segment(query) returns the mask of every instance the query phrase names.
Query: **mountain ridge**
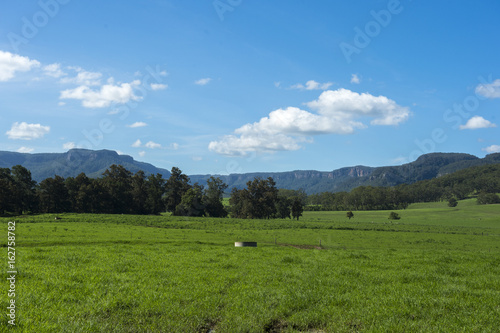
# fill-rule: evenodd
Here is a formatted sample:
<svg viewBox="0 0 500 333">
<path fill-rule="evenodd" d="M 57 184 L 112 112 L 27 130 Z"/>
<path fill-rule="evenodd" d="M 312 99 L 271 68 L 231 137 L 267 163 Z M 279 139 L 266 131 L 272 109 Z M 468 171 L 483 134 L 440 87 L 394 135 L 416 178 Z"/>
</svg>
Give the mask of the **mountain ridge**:
<svg viewBox="0 0 500 333">
<path fill-rule="evenodd" d="M 470 154 L 458 153 L 431 153 L 421 156 L 413 162 L 397 166 L 370 167 L 360 165 L 340 168 L 332 171 L 298 170 L 283 172 L 259 172 L 223 175 L 213 175 L 219 177 L 231 188 L 243 188 L 249 180 L 259 177 L 264 178 L 273 177 L 278 188 L 303 189 L 309 194 L 328 191 L 333 192 L 348 191 L 359 186 L 393 186 L 401 184 L 411 184 L 418 181 L 439 177 L 456 171 L 475 166 L 500 163 L 500 153 L 489 154 L 482 159 Z M 161 173 L 165 179 L 171 175 L 167 169 L 158 168 L 151 164 L 137 161 L 133 157 L 126 155 L 119 155 L 116 151 L 105 150 L 72 149 L 65 153 L 40 153 L 34 154 L 0 151 L 0 167 L 10 168 L 15 165 L 22 165 L 31 171 L 33 179 L 39 182 L 56 174 L 65 178 L 70 177 L 75 177 L 82 172 L 93 178 L 101 176 L 103 172 L 113 164 L 120 164 L 133 173 L 142 170 L 147 174 Z M 189 175 L 192 184 L 198 182 L 204 186 L 208 178 L 212 175 Z"/>
</svg>

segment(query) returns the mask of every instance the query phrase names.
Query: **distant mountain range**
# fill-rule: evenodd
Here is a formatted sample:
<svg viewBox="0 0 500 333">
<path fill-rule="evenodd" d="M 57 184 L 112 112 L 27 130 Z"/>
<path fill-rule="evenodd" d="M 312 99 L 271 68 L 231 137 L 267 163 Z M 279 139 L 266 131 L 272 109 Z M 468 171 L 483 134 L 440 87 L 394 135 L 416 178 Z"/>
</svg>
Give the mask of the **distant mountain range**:
<svg viewBox="0 0 500 333">
<path fill-rule="evenodd" d="M 393 186 L 405 183 L 410 184 L 422 180 L 431 179 L 455 172 L 469 167 L 500 163 L 500 153 L 491 154 L 482 159 L 472 155 L 459 153 L 432 153 L 421 156 L 414 162 L 398 166 L 376 167 L 358 166 L 342 168 L 328 172 L 314 171 L 296 171 L 273 173 L 256 173 L 234 174 L 220 177 L 230 188 L 234 187 L 243 188 L 247 182 L 257 176 L 262 178 L 273 177 L 278 188 L 297 189 L 303 189 L 309 194 L 328 191 L 333 192 L 348 191 L 359 186 Z M 204 184 L 209 175 L 195 175 L 190 177 L 192 183 L 197 182 Z"/>
<path fill-rule="evenodd" d="M 420 156 L 415 162 L 398 166 L 376 167 L 359 166 L 347 167 L 327 172 L 310 170 L 273 173 L 255 173 L 235 174 L 219 176 L 230 188 L 234 187 L 241 188 L 245 187 L 247 182 L 255 177 L 273 177 L 278 188 L 297 189 L 303 189 L 309 194 L 330 191 L 334 192 L 347 191 L 359 186 L 392 186 L 405 183 L 409 184 L 422 180 L 431 179 L 455 172 L 469 167 L 500 163 L 500 153 L 491 154 L 482 159 L 469 154 L 455 153 L 433 153 Z M 90 177 L 99 177 L 111 164 L 120 164 L 134 173 L 142 169 L 146 174 L 159 173 L 165 178 L 170 177 L 170 172 L 147 163 L 135 161 L 131 156 L 118 154 L 114 151 L 106 150 L 95 151 L 82 149 L 72 149 L 65 153 L 52 153 L 30 154 L 11 152 L 0 152 L 0 167 L 8 168 L 20 164 L 31 171 L 33 179 L 39 182 L 46 178 L 52 177 L 57 174 L 65 178 L 74 177 L 83 172 Z M 191 183 L 197 182 L 204 185 L 211 175 L 190 175 Z"/>
<path fill-rule="evenodd" d="M 133 173 L 142 170 L 147 174 L 152 174 L 161 173 L 165 179 L 170 176 L 170 172 L 165 169 L 158 168 L 150 164 L 136 161 L 131 156 L 125 155 L 119 155 L 116 151 L 104 150 L 97 151 L 82 149 L 72 149 L 65 153 L 44 153 L 32 154 L 12 152 L 0 151 L 0 167 L 6 168 L 10 168 L 15 165 L 21 165 L 31 171 L 33 179 L 39 182 L 44 179 L 58 175 L 65 178 L 70 177 L 74 177 L 83 172 L 89 177 L 94 178 L 100 177 L 105 170 L 114 164 L 121 165 Z"/>
</svg>

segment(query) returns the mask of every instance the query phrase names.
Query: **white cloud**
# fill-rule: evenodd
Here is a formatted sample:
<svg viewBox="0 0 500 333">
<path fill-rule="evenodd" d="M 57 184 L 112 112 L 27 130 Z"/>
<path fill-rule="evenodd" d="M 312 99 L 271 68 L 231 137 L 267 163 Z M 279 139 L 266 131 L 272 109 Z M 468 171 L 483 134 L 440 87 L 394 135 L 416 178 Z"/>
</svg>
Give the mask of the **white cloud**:
<svg viewBox="0 0 500 333">
<path fill-rule="evenodd" d="M 68 150 L 73 149 L 77 147 L 75 143 L 73 142 L 68 142 L 64 144 L 63 145 L 63 149 L 64 149 Z"/>
<path fill-rule="evenodd" d="M 255 152 L 259 151 L 268 152 L 280 151 L 284 150 L 288 151 L 297 150 L 301 148 L 296 139 L 292 137 L 281 134 L 277 134 L 273 135 L 250 136 L 244 135 L 239 136 L 230 135 L 223 137 L 221 141 L 213 141 L 209 143 L 208 149 L 219 154 L 231 156 L 243 156 L 250 152 Z"/>
<path fill-rule="evenodd" d="M 317 82 L 313 80 L 307 81 L 305 86 L 301 84 L 296 84 L 290 87 L 291 89 L 308 90 L 326 90 L 331 86 L 334 84 L 332 82 L 322 83 Z"/>
<path fill-rule="evenodd" d="M 132 147 L 139 148 L 137 147 L 141 147 L 142 143 L 140 139 L 136 140 L 132 145 Z"/>
<path fill-rule="evenodd" d="M 481 95 L 487 98 L 500 98 L 500 79 L 498 79 L 489 84 L 481 84 L 477 86 L 475 90 L 477 94 Z"/>
<path fill-rule="evenodd" d="M 30 140 L 42 138 L 44 135 L 50 132 L 50 126 L 43 126 L 40 124 L 29 124 L 25 122 L 20 122 L 22 123 L 15 122 L 12 126 L 11 130 L 7 131 L 6 133 L 10 139 Z"/>
<path fill-rule="evenodd" d="M 132 128 L 136 128 L 143 127 L 147 126 L 147 123 L 141 122 L 136 122 L 130 125 L 127 125 L 127 127 Z"/>
<path fill-rule="evenodd" d="M 180 149 L 179 148 L 179 144 L 177 143 L 173 143 L 170 145 L 171 149 L 176 150 Z"/>
<path fill-rule="evenodd" d="M 203 85 L 202 86 L 207 84 L 213 79 L 209 78 L 203 78 L 201 79 L 200 79 L 196 81 L 195 80 L 195 84 L 199 85 Z"/>
<path fill-rule="evenodd" d="M 145 144 L 145 147 L 152 149 L 157 149 L 162 148 L 161 144 L 153 142 L 154 141 L 150 141 Z"/>
<path fill-rule="evenodd" d="M 280 88 L 281 86 L 281 82 L 274 82 L 274 86 L 277 88 Z"/>
<path fill-rule="evenodd" d="M 82 85 L 87 86 L 93 86 L 100 85 L 101 83 L 102 73 L 85 71 L 82 69 L 78 67 L 70 67 L 70 69 L 74 69 L 79 73 L 74 77 L 61 79 L 61 83 L 70 84 Z"/>
<path fill-rule="evenodd" d="M 43 67 L 43 71 L 45 72 L 45 75 L 57 78 L 67 75 L 61 68 L 61 66 L 59 63 L 55 63 L 53 64 L 47 65 Z"/>
<path fill-rule="evenodd" d="M 350 134 L 357 130 L 368 126 L 356 119 L 372 118 L 370 125 L 396 125 L 408 119 L 410 112 L 408 108 L 399 106 L 393 101 L 383 96 L 374 96 L 366 93 L 360 94 L 344 89 L 339 89 L 334 91 L 324 91 L 318 99 L 306 104 L 318 113 L 314 113 L 294 107 L 272 111 L 268 117 L 261 118 L 258 122 L 247 124 L 235 130 L 233 135 L 224 136 L 221 140 L 209 142 L 209 150 L 225 155 L 243 155 L 255 151 L 270 152 L 284 150 L 296 150 L 301 148 L 301 143 L 313 141 L 308 137 L 323 134 Z"/>
<path fill-rule="evenodd" d="M 492 145 L 490 146 L 482 149 L 482 150 L 487 152 L 488 153 L 500 153 L 500 145 Z"/>
<path fill-rule="evenodd" d="M 150 85 L 152 90 L 154 91 L 163 90 L 168 88 L 168 85 L 164 84 L 159 84 L 153 83 Z"/>
<path fill-rule="evenodd" d="M 138 153 L 140 157 L 144 157 L 146 154 L 146 152 L 145 151 L 141 151 Z"/>
<path fill-rule="evenodd" d="M 24 147 L 20 147 L 17 151 L 17 152 L 22 153 L 30 153 L 34 151 L 34 149 L 32 148 L 26 147 L 22 146 Z"/>
<path fill-rule="evenodd" d="M 358 84 L 362 81 L 361 80 L 357 74 L 352 74 L 350 82 L 354 84 Z"/>
<path fill-rule="evenodd" d="M 468 129 L 474 129 L 489 128 L 496 127 L 496 125 L 487 120 L 480 116 L 475 116 L 470 119 L 469 119 L 465 125 L 461 125 L 460 128 L 461 130 Z"/>
<path fill-rule="evenodd" d="M 349 121 L 354 118 L 365 117 L 371 117 L 376 118 L 369 122 L 373 125 L 396 125 L 409 119 L 410 112 L 408 108 L 400 106 L 394 101 L 384 96 L 376 96 L 366 93 L 361 94 L 342 88 L 334 91 L 330 90 L 322 93 L 318 100 L 306 104 L 311 108 L 317 110 L 320 114 L 336 121 L 342 120 Z"/>
<path fill-rule="evenodd" d="M 136 101 L 142 99 L 134 94 L 134 88 L 141 84 L 139 80 L 136 80 L 130 83 L 124 83 L 117 85 L 112 84 L 112 83 L 101 86 L 99 90 L 93 90 L 85 85 L 80 86 L 74 89 L 65 90 L 61 92 L 60 99 L 71 99 L 82 100 L 82 106 L 89 108 L 97 108 L 108 107 L 113 103 L 124 104 L 132 100 Z"/>
<path fill-rule="evenodd" d="M 27 57 L 20 56 L 9 52 L 0 51 L 0 81 L 7 81 L 13 78 L 16 72 L 25 72 L 29 71 L 33 68 L 41 66 L 39 62 L 35 60 L 32 60 Z"/>
</svg>

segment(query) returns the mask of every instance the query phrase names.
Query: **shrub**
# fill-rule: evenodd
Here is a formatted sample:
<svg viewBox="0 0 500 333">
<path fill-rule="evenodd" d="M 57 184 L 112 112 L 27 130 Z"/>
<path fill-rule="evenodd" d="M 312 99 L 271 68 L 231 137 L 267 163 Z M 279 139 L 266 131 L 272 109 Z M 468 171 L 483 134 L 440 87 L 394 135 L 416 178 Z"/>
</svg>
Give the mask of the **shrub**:
<svg viewBox="0 0 500 333">
<path fill-rule="evenodd" d="M 497 194 L 491 193 L 480 193 L 478 196 L 477 200 L 477 204 L 496 204 L 500 203 L 500 198 Z"/>
<path fill-rule="evenodd" d="M 399 214 L 395 213 L 396 212 L 391 212 L 389 216 L 389 219 L 392 220 L 399 220 L 400 218 Z"/>
</svg>

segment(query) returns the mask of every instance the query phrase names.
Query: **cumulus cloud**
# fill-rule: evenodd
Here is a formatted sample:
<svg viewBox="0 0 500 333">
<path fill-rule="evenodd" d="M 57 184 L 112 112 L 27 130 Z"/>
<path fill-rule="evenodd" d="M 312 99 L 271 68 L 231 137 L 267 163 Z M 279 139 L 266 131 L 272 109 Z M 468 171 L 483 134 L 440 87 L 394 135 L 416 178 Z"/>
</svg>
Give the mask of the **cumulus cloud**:
<svg viewBox="0 0 500 333">
<path fill-rule="evenodd" d="M 146 152 L 145 151 L 141 151 L 138 153 L 140 157 L 144 157 L 146 154 Z"/>
<path fill-rule="evenodd" d="M 136 140 L 132 145 L 132 147 L 139 148 L 137 147 L 141 147 L 142 143 L 140 139 Z"/>
<path fill-rule="evenodd" d="M 59 63 L 55 63 L 53 64 L 47 65 L 43 67 L 43 72 L 44 70 L 45 75 L 56 78 L 58 78 L 68 75 L 61 69 L 61 65 Z"/>
<path fill-rule="evenodd" d="M 73 89 L 68 89 L 61 92 L 60 99 L 72 99 L 81 100 L 84 107 L 91 108 L 100 108 L 107 107 L 114 103 L 120 104 L 124 104 L 132 100 L 136 101 L 142 99 L 134 94 L 134 88 L 140 85 L 140 80 L 136 80 L 130 83 L 124 83 L 116 85 L 111 83 L 102 86 L 97 90 L 92 90 L 89 86 L 83 85 Z"/>
<path fill-rule="evenodd" d="M 482 150 L 487 152 L 488 153 L 500 153 L 500 145 L 492 145 L 490 146 L 482 149 Z"/>
<path fill-rule="evenodd" d="M 357 74 L 352 74 L 350 82 L 354 84 L 358 84 L 362 81 L 361 80 Z"/>
<path fill-rule="evenodd" d="M 22 146 L 24 147 L 20 147 L 17 151 L 17 152 L 22 153 L 30 153 L 34 151 L 34 149 L 32 148 L 26 147 Z"/>
<path fill-rule="evenodd" d="M 152 90 L 154 91 L 167 89 L 168 87 L 169 86 L 165 84 L 161 84 L 153 83 L 150 85 Z"/>
<path fill-rule="evenodd" d="M 225 155 L 245 155 L 249 152 L 268 152 L 300 149 L 305 142 L 312 142 L 311 136 L 323 134 L 351 134 L 357 129 L 368 127 L 361 120 L 371 118 L 370 125 L 396 125 L 408 119 L 410 112 L 408 108 L 400 106 L 393 101 L 383 96 L 376 96 L 366 93 L 361 94 L 345 89 L 339 89 L 334 91 L 324 91 L 317 100 L 305 104 L 317 112 L 315 113 L 307 111 L 294 107 L 272 111 L 267 117 L 261 118 L 258 122 L 247 124 L 235 130 L 234 134 L 224 136 L 221 140 L 209 142 L 209 150 Z"/>
<path fill-rule="evenodd" d="M 496 127 L 496 124 L 494 124 L 480 116 L 475 116 L 470 119 L 469 119 L 465 125 L 461 125 L 460 128 L 461 130 L 468 129 L 474 129 L 489 128 Z"/>
<path fill-rule="evenodd" d="M 209 78 L 203 78 L 201 79 L 200 79 L 196 81 L 195 80 L 195 84 L 200 85 L 206 85 L 213 79 Z"/>
<path fill-rule="evenodd" d="M 141 122 L 136 122 L 130 125 L 127 125 L 127 127 L 132 128 L 136 128 L 143 127 L 147 126 L 147 123 Z"/>
<path fill-rule="evenodd" d="M 494 99 L 495 98 L 500 98 L 500 79 L 498 79 L 488 84 L 481 84 L 476 87 L 476 93 L 485 97 L 488 98 Z"/>
<path fill-rule="evenodd" d="M 410 112 L 408 108 L 400 106 L 394 101 L 384 96 L 376 96 L 366 93 L 360 94 L 343 88 L 333 91 L 326 91 L 321 94 L 318 100 L 306 104 L 311 108 L 317 110 L 321 114 L 336 121 L 341 120 L 350 121 L 354 118 L 365 117 L 370 117 L 375 118 L 369 122 L 373 125 L 396 125 L 409 119 Z"/>
<path fill-rule="evenodd" d="M 41 66 L 38 61 L 29 59 L 28 57 L 24 57 L 19 55 L 8 52 L 0 51 L 0 81 L 7 81 L 11 79 L 15 76 L 16 72 L 25 72 L 29 71 L 33 68 Z"/>
<path fill-rule="evenodd" d="M 305 85 L 300 84 L 296 84 L 290 87 L 291 89 L 308 90 L 326 90 L 331 86 L 334 84 L 332 82 L 322 83 L 317 82 L 313 80 L 309 80 Z"/>
<path fill-rule="evenodd" d="M 25 122 L 15 122 L 12 126 L 10 130 L 6 132 L 9 138 L 10 139 L 29 140 L 42 138 L 46 134 L 50 132 L 50 126 L 43 126 L 40 124 L 29 124 Z"/>
</svg>

